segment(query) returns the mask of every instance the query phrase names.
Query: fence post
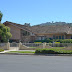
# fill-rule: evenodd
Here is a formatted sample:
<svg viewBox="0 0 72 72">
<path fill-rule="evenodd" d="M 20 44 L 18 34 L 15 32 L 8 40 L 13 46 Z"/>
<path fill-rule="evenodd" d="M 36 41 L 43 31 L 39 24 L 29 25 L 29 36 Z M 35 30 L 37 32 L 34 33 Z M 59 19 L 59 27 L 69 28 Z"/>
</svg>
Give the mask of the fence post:
<svg viewBox="0 0 72 72">
<path fill-rule="evenodd" d="M 8 41 L 7 46 L 8 51 L 10 48 L 10 43 Z"/>
<path fill-rule="evenodd" d="M 46 46 L 46 43 L 43 43 L 43 48 L 47 47 Z"/>
<path fill-rule="evenodd" d="M 20 41 L 19 44 L 19 50 L 21 47 L 22 43 Z"/>
</svg>

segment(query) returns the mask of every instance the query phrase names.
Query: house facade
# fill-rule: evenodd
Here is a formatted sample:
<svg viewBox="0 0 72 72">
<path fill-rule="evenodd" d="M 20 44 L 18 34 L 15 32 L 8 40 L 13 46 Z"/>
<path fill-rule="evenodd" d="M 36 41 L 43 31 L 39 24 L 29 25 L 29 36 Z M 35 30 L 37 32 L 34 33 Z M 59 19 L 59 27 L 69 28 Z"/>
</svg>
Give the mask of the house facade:
<svg viewBox="0 0 72 72">
<path fill-rule="evenodd" d="M 29 26 L 29 23 L 28 25 L 26 24 L 24 25 L 18 24 L 11 22 L 6 21 L 6 22 L 3 23 L 4 25 L 10 27 L 10 31 L 12 35 L 12 38 L 9 40 L 13 42 L 13 41 L 17 42 L 21 41 L 22 42 L 27 42 L 25 43 L 30 42 L 34 42 L 34 40 L 45 40 L 46 38 L 57 39 L 72 39 L 72 27 L 67 25 L 57 25 L 43 26 Z"/>
<path fill-rule="evenodd" d="M 10 27 L 10 31 L 12 35 L 11 40 L 10 38 L 10 42 L 21 42 L 19 41 L 24 42 L 33 42 L 35 38 L 35 36 L 33 32 L 28 29 L 26 29 L 28 28 L 23 25 L 18 24 L 6 21 L 6 22 L 3 23 L 4 25 Z"/>
</svg>

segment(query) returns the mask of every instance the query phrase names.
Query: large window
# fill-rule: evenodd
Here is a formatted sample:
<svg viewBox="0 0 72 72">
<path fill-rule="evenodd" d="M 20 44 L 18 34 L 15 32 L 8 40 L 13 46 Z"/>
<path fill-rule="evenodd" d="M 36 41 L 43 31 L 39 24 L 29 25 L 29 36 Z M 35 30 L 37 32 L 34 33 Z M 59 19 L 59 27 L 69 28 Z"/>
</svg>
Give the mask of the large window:
<svg viewBox="0 0 72 72">
<path fill-rule="evenodd" d="M 53 39 L 64 39 L 64 35 L 60 36 L 57 36 L 53 35 Z"/>
<path fill-rule="evenodd" d="M 45 36 L 44 37 L 43 35 L 42 40 L 45 40 Z"/>
<path fill-rule="evenodd" d="M 41 40 L 41 37 L 38 37 L 38 40 Z"/>
<path fill-rule="evenodd" d="M 26 31 L 22 30 L 21 31 L 22 35 L 25 36 L 30 35 L 30 33 Z"/>
<path fill-rule="evenodd" d="M 45 36 L 39 36 L 38 35 L 37 40 L 45 40 Z"/>
</svg>

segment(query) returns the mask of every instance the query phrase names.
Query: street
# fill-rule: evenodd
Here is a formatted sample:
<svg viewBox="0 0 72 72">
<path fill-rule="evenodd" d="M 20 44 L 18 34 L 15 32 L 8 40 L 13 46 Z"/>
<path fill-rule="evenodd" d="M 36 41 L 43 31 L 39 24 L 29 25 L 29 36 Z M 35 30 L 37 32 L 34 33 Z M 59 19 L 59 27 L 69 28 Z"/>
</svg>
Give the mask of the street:
<svg viewBox="0 0 72 72">
<path fill-rule="evenodd" d="M 33 56 L 29 55 L 0 55 L 0 72 L 72 72 L 72 57 L 70 56 L 35 56 L 31 55 Z"/>
</svg>

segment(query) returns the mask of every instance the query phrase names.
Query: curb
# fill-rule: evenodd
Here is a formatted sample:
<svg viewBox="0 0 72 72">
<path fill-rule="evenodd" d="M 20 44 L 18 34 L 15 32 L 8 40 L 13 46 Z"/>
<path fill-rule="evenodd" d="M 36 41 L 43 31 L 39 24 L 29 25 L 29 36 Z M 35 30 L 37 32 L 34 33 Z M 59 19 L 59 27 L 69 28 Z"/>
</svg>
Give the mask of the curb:
<svg viewBox="0 0 72 72">
<path fill-rule="evenodd" d="M 40 54 L 28 53 L 0 53 L 0 55 L 29 55 L 42 56 L 72 56 L 72 54 Z"/>
</svg>

